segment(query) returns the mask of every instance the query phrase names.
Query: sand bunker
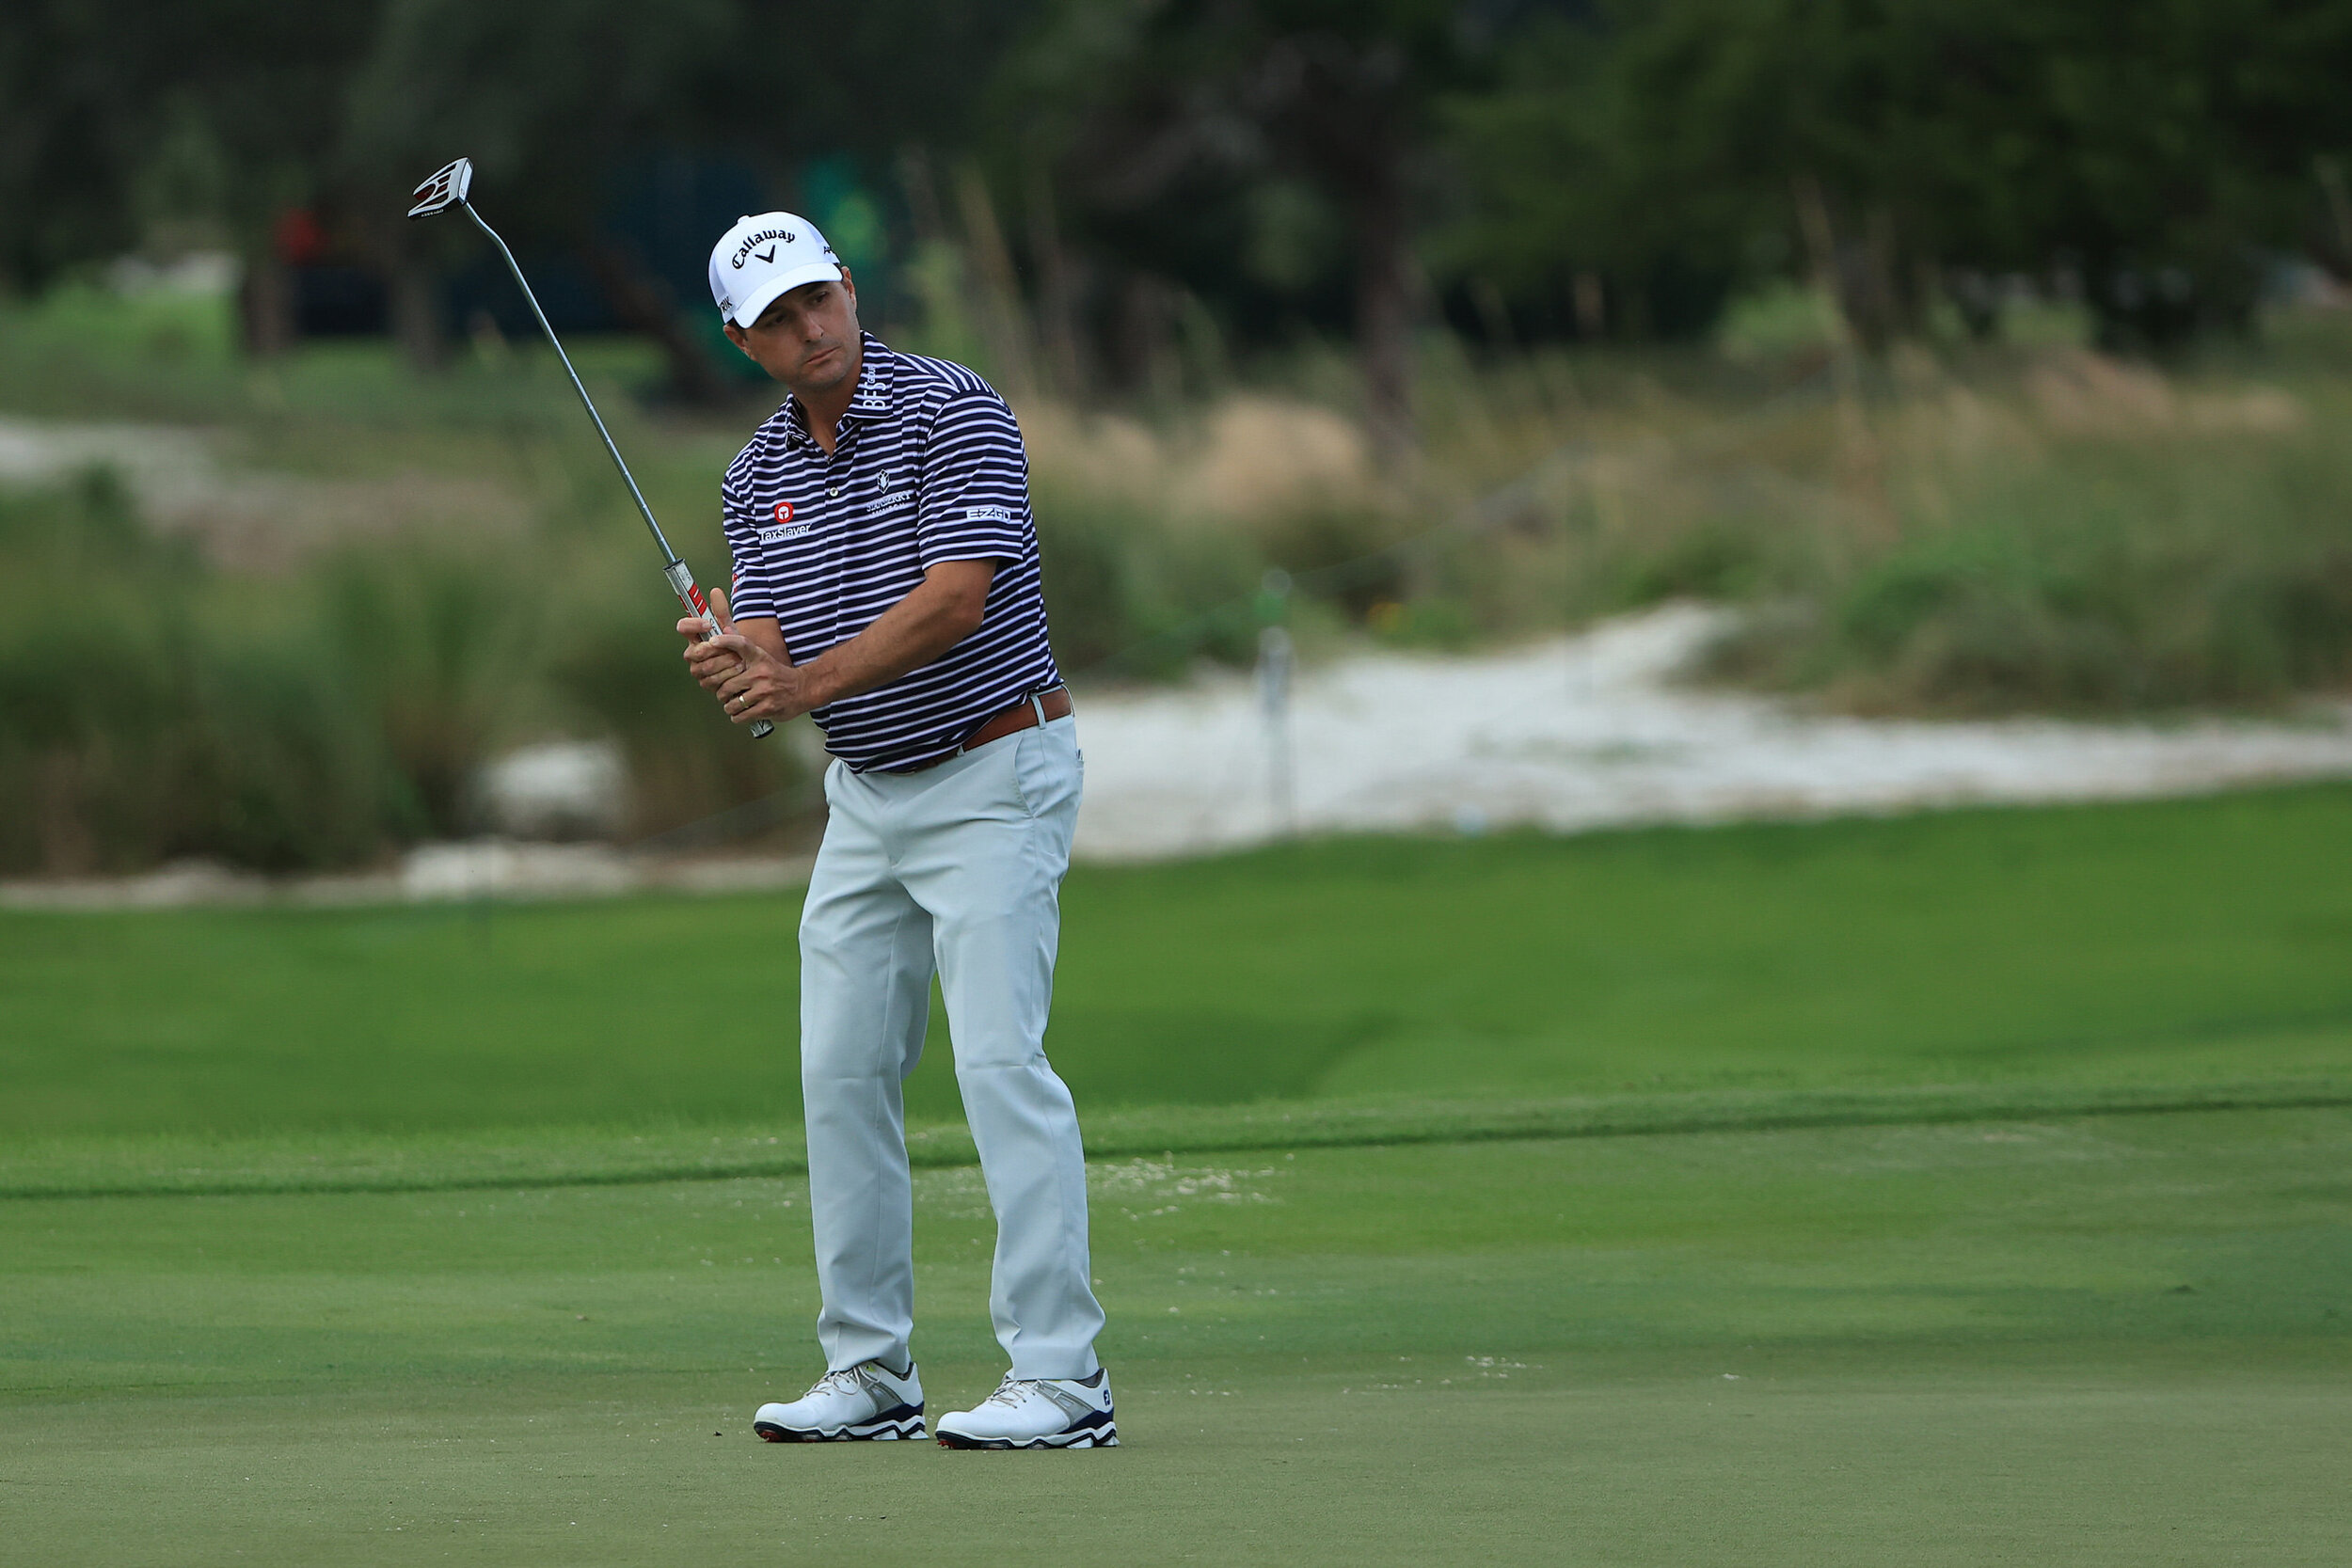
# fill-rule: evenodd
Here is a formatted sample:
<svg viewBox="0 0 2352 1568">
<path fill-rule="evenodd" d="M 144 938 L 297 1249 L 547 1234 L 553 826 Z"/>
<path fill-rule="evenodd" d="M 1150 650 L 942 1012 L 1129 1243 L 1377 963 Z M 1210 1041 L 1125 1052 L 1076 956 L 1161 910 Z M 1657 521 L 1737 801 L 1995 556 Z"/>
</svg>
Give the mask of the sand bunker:
<svg viewBox="0 0 2352 1568">
<path fill-rule="evenodd" d="M 1274 745 L 1254 685 L 1247 676 L 1216 677 L 1168 692 L 1079 693 L 1087 783 L 1076 849 L 1085 859 L 1136 860 L 1201 853 L 1263 842 L 1280 833 L 1418 830 L 1474 832 L 1521 823 L 1565 832 L 1622 824 L 1880 813 L 1960 803 L 2078 800 L 2189 793 L 2273 780 L 2352 775 L 2352 705 L 2331 708 L 2300 724 L 2207 720 L 2167 726 L 2025 721 L 1977 722 L 1895 721 L 1819 716 L 1770 698 L 1677 687 L 1672 677 L 1725 626 L 1728 611 L 1683 604 L 1603 624 L 1579 636 L 1479 657 L 1371 655 L 1302 674 L 1291 704 L 1292 810 L 1284 820 L 1272 783 Z"/>
</svg>

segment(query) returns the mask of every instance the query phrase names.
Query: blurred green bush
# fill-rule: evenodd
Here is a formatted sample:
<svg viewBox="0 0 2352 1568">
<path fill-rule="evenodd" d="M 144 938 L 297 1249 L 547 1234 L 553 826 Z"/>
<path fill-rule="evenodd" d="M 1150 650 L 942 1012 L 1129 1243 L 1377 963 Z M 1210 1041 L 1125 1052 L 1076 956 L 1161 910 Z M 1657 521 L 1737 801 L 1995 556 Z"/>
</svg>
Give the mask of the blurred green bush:
<svg viewBox="0 0 2352 1568">
<path fill-rule="evenodd" d="M 1850 710 L 1958 715 L 2035 712 L 2085 714 L 2275 705 L 2299 693 L 2352 686 L 2352 455 L 2340 440 L 2316 433 L 2281 441 L 2189 439 L 2161 451 L 2142 442 L 2074 441 L 1977 475 L 1942 518 L 1910 517 L 1899 538 L 1823 566 L 1803 605 L 1762 614 L 1720 655 L 1720 668 L 1785 687 L 1820 690 Z"/>
<path fill-rule="evenodd" d="M 570 569 L 527 574 L 522 544 L 398 533 L 367 539 L 259 581 L 210 570 L 191 543 L 144 527 L 120 482 L 102 468 L 56 489 L 0 493 L 0 873 L 124 871 L 192 855 L 275 872 L 363 864 L 405 843 L 480 830 L 479 771 L 500 748 L 548 735 L 600 730 L 619 739 L 632 765 L 632 829 L 656 832 L 789 787 L 803 771 L 788 747 L 752 747 L 681 673 L 670 611 L 645 573 L 587 552 Z"/>
<path fill-rule="evenodd" d="M 1256 544 L 1233 530 L 1182 527 L 1134 505 L 1041 483 L 1033 506 L 1043 563 L 1043 590 L 1057 659 L 1066 675 L 1096 671 L 1131 679 L 1178 674 L 1202 657 L 1238 664 L 1254 657 L 1256 624 L 1248 610 L 1265 563 Z"/>
<path fill-rule="evenodd" d="M 1905 349 L 1867 367 L 1859 402 L 1842 401 L 1802 346 L 1742 360 L 1694 349 L 1427 356 L 1421 446 L 1408 461 L 1341 463 L 1298 442 L 1349 430 L 1310 355 L 1292 391 L 1093 427 L 1040 405 L 1036 508 L 1057 657 L 1081 682 L 1177 677 L 1204 658 L 1247 667 L 1267 616 L 1286 619 L 1308 660 L 1371 643 L 1439 650 L 1541 634 L 1677 597 L 1745 605 L 1746 626 L 1716 651 L 1714 673 L 1869 712 L 2104 714 L 2263 705 L 2352 687 L 2352 328 L 2338 311 L 2281 316 L 2264 342 L 2165 370 L 2056 347 Z M 167 354 L 153 333 L 187 325 L 161 310 L 76 337 L 90 302 L 67 290 L 36 309 L 0 309 L 1 403 L 14 415 L 131 414 L 200 429 L 230 515 L 196 510 L 158 531 L 109 473 L 0 497 L 0 873 L 128 870 L 187 855 L 279 870 L 365 864 L 411 841 L 480 831 L 482 765 L 513 745 L 608 736 L 628 758 L 631 835 L 661 834 L 763 800 L 812 809 L 803 747 L 751 744 L 680 673 L 673 620 L 637 525 L 550 364 L 507 350 L 425 378 L 402 372 L 386 344 L 319 344 L 262 371 L 199 332 Z M 672 538 L 715 578 L 723 561 L 711 484 L 758 411 L 705 417 L 637 406 L 618 383 L 645 374 L 642 352 L 591 341 L 581 359 Z M 1267 592 L 1270 567 L 1291 574 L 1288 597 Z M 236 512 L 246 479 L 263 500 Z"/>
<path fill-rule="evenodd" d="M 209 855 L 267 869 L 351 863 L 365 858 L 389 838 L 426 828 L 418 799 L 392 768 L 386 744 L 353 703 L 342 650 L 271 613 L 240 618 L 217 595 L 193 547 L 142 528 L 119 480 L 100 469 L 59 490 L 0 495 L 0 868 L 64 872 L 127 868 L 180 855 Z"/>
</svg>

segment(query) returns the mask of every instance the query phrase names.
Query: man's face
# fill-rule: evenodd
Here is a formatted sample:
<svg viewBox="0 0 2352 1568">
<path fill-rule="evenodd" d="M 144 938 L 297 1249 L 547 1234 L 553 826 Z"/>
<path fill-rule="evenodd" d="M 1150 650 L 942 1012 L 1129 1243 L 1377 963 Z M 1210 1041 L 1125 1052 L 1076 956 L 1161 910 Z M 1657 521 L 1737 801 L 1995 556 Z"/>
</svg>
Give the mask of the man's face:
<svg viewBox="0 0 2352 1568">
<path fill-rule="evenodd" d="M 771 303 L 749 329 L 726 323 L 725 335 L 748 356 L 798 395 L 819 395 L 834 388 L 854 372 L 860 338 L 853 282 L 846 266 L 839 282 L 818 281 L 792 289 Z"/>
</svg>

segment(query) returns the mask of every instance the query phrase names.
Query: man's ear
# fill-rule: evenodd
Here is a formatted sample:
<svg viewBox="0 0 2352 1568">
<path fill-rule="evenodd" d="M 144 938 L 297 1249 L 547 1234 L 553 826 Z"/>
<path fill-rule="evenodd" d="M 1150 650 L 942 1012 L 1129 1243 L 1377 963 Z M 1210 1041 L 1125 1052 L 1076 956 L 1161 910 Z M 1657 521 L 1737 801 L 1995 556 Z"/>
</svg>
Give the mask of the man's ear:
<svg viewBox="0 0 2352 1568">
<path fill-rule="evenodd" d="M 723 331 L 731 342 L 749 358 L 751 355 L 746 331 L 730 320 L 723 323 Z"/>
</svg>

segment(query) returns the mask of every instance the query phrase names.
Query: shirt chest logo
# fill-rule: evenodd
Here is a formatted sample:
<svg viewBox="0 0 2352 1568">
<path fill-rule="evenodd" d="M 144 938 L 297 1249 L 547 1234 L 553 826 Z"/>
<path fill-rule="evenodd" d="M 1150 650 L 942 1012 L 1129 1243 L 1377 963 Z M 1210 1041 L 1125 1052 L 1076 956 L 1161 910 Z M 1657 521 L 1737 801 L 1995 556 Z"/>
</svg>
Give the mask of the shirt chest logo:
<svg viewBox="0 0 2352 1568">
<path fill-rule="evenodd" d="M 816 526 L 814 522 L 795 522 L 796 509 L 789 500 L 779 500 L 773 506 L 774 525 L 758 531 L 758 538 L 762 544 L 776 544 L 803 535 L 813 531 Z"/>
<path fill-rule="evenodd" d="M 757 537 L 762 544 L 772 545 L 802 537 L 815 531 L 818 526 L 817 519 L 800 520 L 795 503 L 779 499 L 772 506 L 773 525 L 757 530 Z M 917 489 L 902 476 L 885 472 L 879 477 L 877 487 L 881 492 L 866 504 L 865 512 L 869 515 L 892 512 L 914 506 L 919 499 Z M 895 490 L 889 489 L 895 479 L 905 487 Z"/>
</svg>

